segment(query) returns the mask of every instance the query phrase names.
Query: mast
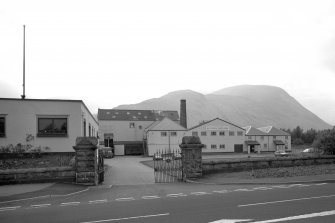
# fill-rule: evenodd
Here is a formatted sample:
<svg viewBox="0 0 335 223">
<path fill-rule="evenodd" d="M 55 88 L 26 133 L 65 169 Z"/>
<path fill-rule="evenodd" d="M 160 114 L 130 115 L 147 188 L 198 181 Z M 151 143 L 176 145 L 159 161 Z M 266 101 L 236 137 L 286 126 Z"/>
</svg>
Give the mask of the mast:
<svg viewBox="0 0 335 223">
<path fill-rule="evenodd" d="M 25 92 L 25 25 L 23 25 L 23 95 L 21 95 L 22 99 L 25 99 L 25 95 L 26 97 Z"/>
</svg>

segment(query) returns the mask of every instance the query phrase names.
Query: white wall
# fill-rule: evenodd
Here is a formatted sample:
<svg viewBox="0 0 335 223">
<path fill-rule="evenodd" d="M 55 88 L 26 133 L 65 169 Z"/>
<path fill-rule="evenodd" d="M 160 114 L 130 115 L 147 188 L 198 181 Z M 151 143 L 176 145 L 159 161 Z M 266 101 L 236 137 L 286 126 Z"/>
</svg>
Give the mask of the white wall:
<svg viewBox="0 0 335 223">
<path fill-rule="evenodd" d="M 261 152 L 262 151 L 274 151 L 276 150 L 275 145 L 273 142 L 274 138 L 273 136 L 264 136 L 263 140 L 261 136 L 251 136 L 251 140 L 254 140 L 260 143 Z M 282 142 L 287 143 L 287 145 L 288 149 L 286 150 L 291 150 L 291 136 L 287 136 L 287 140 L 286 137 L 286 136 L 276 136 L 276 139 L 274 140 L 281 140 Z M 245 140 L 250 140 L 248 136 L 247 137 L 246 135 Z M 267 144 L 267 148 L 265 148 L 264 144 Z"/>
<path fill-rule="evenodd" d="M 143 139 L 143 135 L 144 129 L 148 126 L 154 122 L 152 121 L 110 121 L 100 120 L 99 123 L 99 132 L 100 140 L 103 140 L 104 134 L 107 133 L 113 133 L 114 137 L 113 138 L 114 141 L 142 141 Z M 135 128 L 130 128 L 129 126 L 131 122 L 135 123 Z"/>
<path fill-rule="evenodd" d="M 125 155 L 124 146 L 125 145 L 115 145 L 114 148 L 115 155 Z"/>
<path fill-rule="evenodd" d="M 0 100 L 0 114 L 6 118 L 6 137 L 0 137 L 0 146 L 6 146 L 11 144 L 15 145 L 19 143 L 23 144 L 27 144 L 26 139 L 26 134 L 31 134 L 35 139 L 28 143 L 36 147 L 41 146 L 50 148 L 49 152 L 74 152 L 73 147 L 75 144 L 76 137 L 82 136 L 82 113 L 81 102 L 77 101 L 35 100 Z M 66 137 L 40 137 L 36 135 L 38 130 L 37 123 L 38 117 L 42 116 L 45 117 L 53 116 L 58 117 L 67 117 L 68 133 Z M 97 124 L 93 125 L 98 129 Z"/>
<path fill-rule="evenodd" d="M 191 130 L 187 131 L 186 135 L 191 136 L 192 136 L 192 132 L 197 132 L 202 144 L 205 144 L 208 148 L 201 151 L 205 152 L 234 152 L 234 145 L 237 144 L 242 144 L 243 146 L 243 151 L 245 151 L 245 130 L 237 127 L 221 120 L 220 119 L 216 119 L 209 123 L 200 126 Z M 207 128 L 220 127 L 224 127 L 222 126 L 229 128 L 229 130 L 224 130 L 225 134 L 226 135 L 220 137 L 219 132 L 223 130 L 208 130 Z M 237 136 L 237 131 L 243 131 L 242 136 Z M 217 145 L 217 149 L 211 149 L 211 145 L 214 145 L 212 144 Z M 233 131 L 234 132 L 234 136 L 229 136 L 229 131 Z M 225 145 L 225 149 L 220 149 L 220 144 L 224 144 Z M 211 136 L 212 131 L 216 131 L 216 136 Z M 200 132 L 206 132 L 206 136 L 202 136 Z"/>
<path fill-rule="evenodd" d="M 161 130 L 163 131 L 148 131 L 147 136 L 148 156 L 153 156 L 157 151 L 168 150 L 178 150 L 180 149 L 179 145 L 181 144 L 183 136 L 185 136 L 186 132 L 187 131 L 176 131 L 170 130 L 172 131 L 167 131 Z M 167 136 L 162 136 L 160 132 L 167 132 Z M 176 132 L 177 136 L 171 136 L 170 133 L 172 132 Z"/>
</svg>

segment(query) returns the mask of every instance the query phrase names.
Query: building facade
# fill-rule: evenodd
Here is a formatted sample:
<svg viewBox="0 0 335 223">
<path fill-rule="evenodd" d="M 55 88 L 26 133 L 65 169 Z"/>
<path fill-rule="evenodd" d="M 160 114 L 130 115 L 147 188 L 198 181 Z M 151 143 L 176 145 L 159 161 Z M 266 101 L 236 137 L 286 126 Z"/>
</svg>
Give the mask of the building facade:
<svg viewBox="0 0 335 223">
<path fill-rule="evenodd" d="M 202 151 L 208 153 L 229 152 L 242 153 L 245 149 L 245 129 L 242 128 L 232 123 L 226 121 L 219 118 L 217 118 L 210 121 L 201 124 L 191 128 L 187 131 L 186 135 L 191 136 L 198 136 L 200 139 L 202 144 L 204 144 Z"/>
<path fill-rule="evenodd" d="M 143 138 L 146 143 L 147 147 L 147 154 L 152 157 L 156 152 L 161 151 L 171 151 L 180 150 L 179 146 L 181 143 L 184 135 L 185 137 L 186 129 L 178 123 L 168 118 L 164 118 L 163 120 L 154 122 L 149 126 L 145 129 L 144 136 Z"/>
<path fill-rule="evenodd" d="M 291 151 L 291 138 L 290 134 L 283 131 L 272 126 L 263 127 L 257 128 L 255 128 L 251 126 L 248 126 L 243 128 L 247 129 L 246 130 L 246 145 L 250 152 L 273 152 L 278 150 L 282 150 Z"/>
<path fill-rule="evenodd" d="M 0 146 L 4 147 L 13 146 L 25 146 L 30 145 L 34 148 L 38 148 L 50 152 L 74 152 L 73 147 L 78 136 L 97 136 L 98 132 L 98 123 L 86 106 L 81 100 L 58 100 L 36 99 L 22 99 L 0 98 Z"/>
<path fill-rule="evenodd" d="M 145 142 L 143 139 L 144 134 L 144 130 L 149 126 L 155 122 L 161 120 L 166 117 L 174 121 L 179 121 L 179 116 L 177 111 L 166 111 L 144 110 L 132 110 L 110 109 L 98 109 L 98 114 L 99 128 L 100 144 L 108 147 L 107 143 L 114 147 L 115 155 L 140 155 L 147 154 Z"/>
</svg>

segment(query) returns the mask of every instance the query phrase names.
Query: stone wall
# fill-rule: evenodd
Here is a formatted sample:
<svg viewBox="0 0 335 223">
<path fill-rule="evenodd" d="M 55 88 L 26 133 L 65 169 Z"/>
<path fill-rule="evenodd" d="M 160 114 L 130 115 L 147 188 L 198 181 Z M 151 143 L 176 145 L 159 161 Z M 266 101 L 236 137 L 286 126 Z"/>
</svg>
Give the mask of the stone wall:
<svg viewBox="0 0 335 223">
<path fill-rule="evenodd" d="M 75 182 L 75 172 L 74 167 L 68 166 L 66 167 L 58 167 L 42 168 L 20 169 L 14 169 L 0 170 L 0 185 L 8 184 L 27 183 L 51 182 Z"/>
<path fill-rule="evenodd" d="M 267 158 L 247 160 L 236 161 L 236 160 L 202 160 L 203 173 L 224 172 L 245 171 L 253 169 L 272 168 L 284 167 L 299 166 L 313 165 L 328 164 L 335 164 L 335 156 L 326 156 L 322 157 L 316 157 L 294 158 Z"/>
</svg>

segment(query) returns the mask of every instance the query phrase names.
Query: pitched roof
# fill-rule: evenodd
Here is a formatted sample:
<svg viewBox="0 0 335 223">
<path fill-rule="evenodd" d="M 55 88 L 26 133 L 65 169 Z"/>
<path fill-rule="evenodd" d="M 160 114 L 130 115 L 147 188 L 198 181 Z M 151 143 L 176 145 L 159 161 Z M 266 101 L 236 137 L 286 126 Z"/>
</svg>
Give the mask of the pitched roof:
<svg viewBox="0 0 335 223">
<path fill-rule="evenodd" d="M 272 126 L 268 126 L 266 127 L 262 127 L 257 129 L 259 130 L 268 134 L 268 135 L 277 136 L 290 136 L 290 134 L 274 127 Z"/>
<path fill-rule="evenodd" d="M 242 127 L 246 130 L 246 134 L 244 135 L 251 136 L 263 136 L 268 135 L 268 134 L 260 130 L 255 128 L 256 127 L 249 126 L 245 126 L 247 127 Z"/>
<path fill-rule="evenodd" d="M 98 120 L 107 120 L 128 121 L 154 121 L 161 120 L 165 117 L 167 117 L 174 121 L 178 121 L 179 120 L 179 116 L 177 111 L 169 111 L 147 110 L 132 110 L 112 109 L 98 109 Z"/>
<path fill-rule="evenodd" d="M 209 123 L 213 121 L 218 120 L 222 121 L 234 126 L 239 128 L 243 130 L 245 130 L 245 129 L 232 123 L 219 118 L 214 118 L 216 119 L 213 119 L 209 121 L 201 123 L 200 124 L 190 128 L 187 130 L 191 130 L 201 126 Z"/>
<path fill-rule="evenodd" d="M 178 131 L 185 131 L 187 130 L 178 123 L 166 117 L 159 121 L 157 121 L 155 122 L 146 128 L 145 131 L 167 131 L 171 130 Z"/>
<path fill-rule="evenodd" d="M 273 140 L 273 143 L 276 145 L 285 145 L 285 143 L 283 141 L 279 140 Z"/>
<path fill-rule="evenodd" d="M 244 142 L 248 145 L 259 145 L 261 144 L 257 141 L 253 140 L 247 140 Z"/>
</svg>

